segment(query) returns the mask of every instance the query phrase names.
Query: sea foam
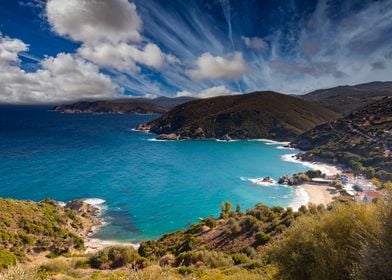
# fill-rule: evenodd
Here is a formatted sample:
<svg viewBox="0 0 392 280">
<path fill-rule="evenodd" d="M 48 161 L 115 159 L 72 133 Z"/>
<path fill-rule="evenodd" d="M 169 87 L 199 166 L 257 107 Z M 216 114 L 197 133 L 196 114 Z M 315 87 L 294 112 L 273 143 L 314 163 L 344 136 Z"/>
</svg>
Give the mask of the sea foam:
<svg viewBox="0 0 392 280">
<path fill-rule="evenodd" d="M 243 181 L 246 181 L 256 185 L 265 186 L 270 186 L 275 185 L 277 184 L 276 180 L 272 179 L 272 182 L 267 182 L 262 180 L 264 179 L 263 177 L 259 178 L 251 178 L 241 177 L 239 178 Z"/>
<path fill-rule="evenodd" d="M 303 205 L 307 205 L 309 202 L 310 198 L 308 194 L 303 188 L 299 187 L 295 187 L 294 190 L 293 198 L 289 206 L 290 207 L 295 211 L 296 211 Z"/>
</svg>

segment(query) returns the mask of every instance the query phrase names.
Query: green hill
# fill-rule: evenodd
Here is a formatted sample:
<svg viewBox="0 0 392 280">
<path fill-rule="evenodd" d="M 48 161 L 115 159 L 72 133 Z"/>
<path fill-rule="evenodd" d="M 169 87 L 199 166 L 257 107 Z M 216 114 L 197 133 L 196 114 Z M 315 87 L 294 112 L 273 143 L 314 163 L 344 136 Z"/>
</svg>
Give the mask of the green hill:
<svg viewBox="0 0 392 280">
<path fill-rule="evenodd" d="M 281 140 L 291 140 L 302 133 L 320 124 L 337 118 L 338 114 L 322 107 L 292 96 L 274 92 L 266 91 L 268 92 L 257 92 L 246 94 L 230 96 L 222 96 L 211 98 L 196 100 L 180 105 L 166 113 L 158 119 L 152 121 L 147 124 L 151 132 L 158 134 L 176 134 L 179 139 L 198 139 L 211 138 L 240 139 L 267 138 Z"/>
<path fill-rule="evenodd" d="M 310 101 L 323 106 L 339 113 L 348 114 L 352 111 L 373 103 L 387 96 L 392 96 L 392 82 L 380 82 L 376 81 L 374 82 L 350 86 L 341 86 L 313 91 L 300 97 L 305 100 Z"/>
<path fill-rule="evenodd" d="M 380 177 L 386 176 L 383 171 L 392 173 L 392 98 L 386 98 L 355 111 L 343 118 L 329 123 L 318 126 L 295 139 L 292 144 L 297 148 L 308 151 L 304 154 L 304 158 L 309 160 L 320 159 L 336 163 L 342 163 L 347 165 L 351 165 L 356 162 L 366 167 L 373 167 L 380 172 Z"/>
</svg>

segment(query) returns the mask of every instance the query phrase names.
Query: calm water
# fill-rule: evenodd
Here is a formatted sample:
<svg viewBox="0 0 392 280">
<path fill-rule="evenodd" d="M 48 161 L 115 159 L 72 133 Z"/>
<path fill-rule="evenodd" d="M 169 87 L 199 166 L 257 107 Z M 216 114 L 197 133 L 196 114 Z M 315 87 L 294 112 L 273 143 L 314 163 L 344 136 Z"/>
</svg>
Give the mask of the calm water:
<svg viewBox="0 0 392 280">
<path fill-rule="evenodd" d="M 0 196 L 21 199 L 40 200 L 47 197 L 62 201 L 80 198 L 96 198 L 105 199 L 105 216 L 111 222 L 97 234 L 98 238 L 134 241 L 149 238 L 156 238 L 162 234 L 182 228 L 195 222 L 201 217 L 219 214 L 219 206 L 222 201 L 228 200 L 235 204 L 240 204 L 243 209 L 251 207 L 260 202 L 270 205 L 289 206 L 295 195 L 291 188 L 280 186 L 261 186 L 253 184 L 245 179 L 269 176 L 277 178 L 284 173 L 290 174 L 308 169 L 301 165 L 280 160 L 281 155 L 294 152 L 275 148 L 278 146 L 255 141 L 224 142 L 208 141 L 190 141 L 166 142 L 150 141 L 154 135 L 131 131 L 132 126 L 157 116 L 100 115 L 80 114 L 62 114 L 48 111 L 48 108 L 17 107 L 0 107 Z"/>
</svg>

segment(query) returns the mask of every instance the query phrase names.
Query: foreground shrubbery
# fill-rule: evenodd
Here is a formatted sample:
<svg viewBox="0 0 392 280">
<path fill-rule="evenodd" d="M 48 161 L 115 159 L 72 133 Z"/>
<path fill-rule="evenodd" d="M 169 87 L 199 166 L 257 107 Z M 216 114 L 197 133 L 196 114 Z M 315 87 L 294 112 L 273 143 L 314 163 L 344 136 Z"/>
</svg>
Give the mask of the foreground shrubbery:
<svg viewBox="0 0 392 280">
<path fill-rule="evenodd" d="M 392 274 L 392 200 L 389 195 L 385 200 L 380 200 L 375 204 L 335 204 L 328 208 L 313 205 L 302 207 L 299 212 L 294 212 L 290 209 L 260 205 L 243 213 L 231 210 L 232 206 L 225 204 L 222 208 L 222 215 L 226 218 L 212 222 L 211 218 L 192 226 L 186 230 L 165 236 L 159 240 L 146 242 L 138 252 L 130 247 L 115 246 L 107 248 L 92 255 L 75 258 L 62 258 L 51 260 L 46 264 L 35 270 L 25 270 L 19 266 L 12 266 L 1 274 L 0 279 L 47 279 L 56 275 L 62 279 L 283 279 L 315 279 L 319 280 L 352 279 L 389 279 Z M 221 242 L 237 242 L 237 245 L 252 244 L 242 247 L 227 247 L 211 242 L 208 238 Z M 239 225 L 239 230 L 234 232 L 230 229 L 234 225 Z M 234 248 L 239 252 L 227 252 Z M 250 244 L 248 239 L 253 240 Z"/>
</svg>

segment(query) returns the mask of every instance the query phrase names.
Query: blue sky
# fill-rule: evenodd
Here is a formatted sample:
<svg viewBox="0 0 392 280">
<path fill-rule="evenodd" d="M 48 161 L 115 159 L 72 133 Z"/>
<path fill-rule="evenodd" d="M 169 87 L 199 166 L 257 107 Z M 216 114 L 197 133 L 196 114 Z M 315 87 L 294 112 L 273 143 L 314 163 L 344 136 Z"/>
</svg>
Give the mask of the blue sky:
<svg viewBox="0 0 392 280">
<path fill-rule="evenodd" d="M 302 94 L 316 89 L 348 84 L 355 84 L 378 80 L 392 80 L 392 1 L 288 1 L 226 0 L 205 1 L 157 0 L 66 0 L 23 0 L 17 1 L 1 1 L 0 6 L 0 102 L 26 104 L 67 102 L 90 99 L 107 99 L 128 96 L 182 96 L 189 95 L 199 97 L 234 94 L 260 90 L 272 90 L 293 94 Z"/>
</svg>

